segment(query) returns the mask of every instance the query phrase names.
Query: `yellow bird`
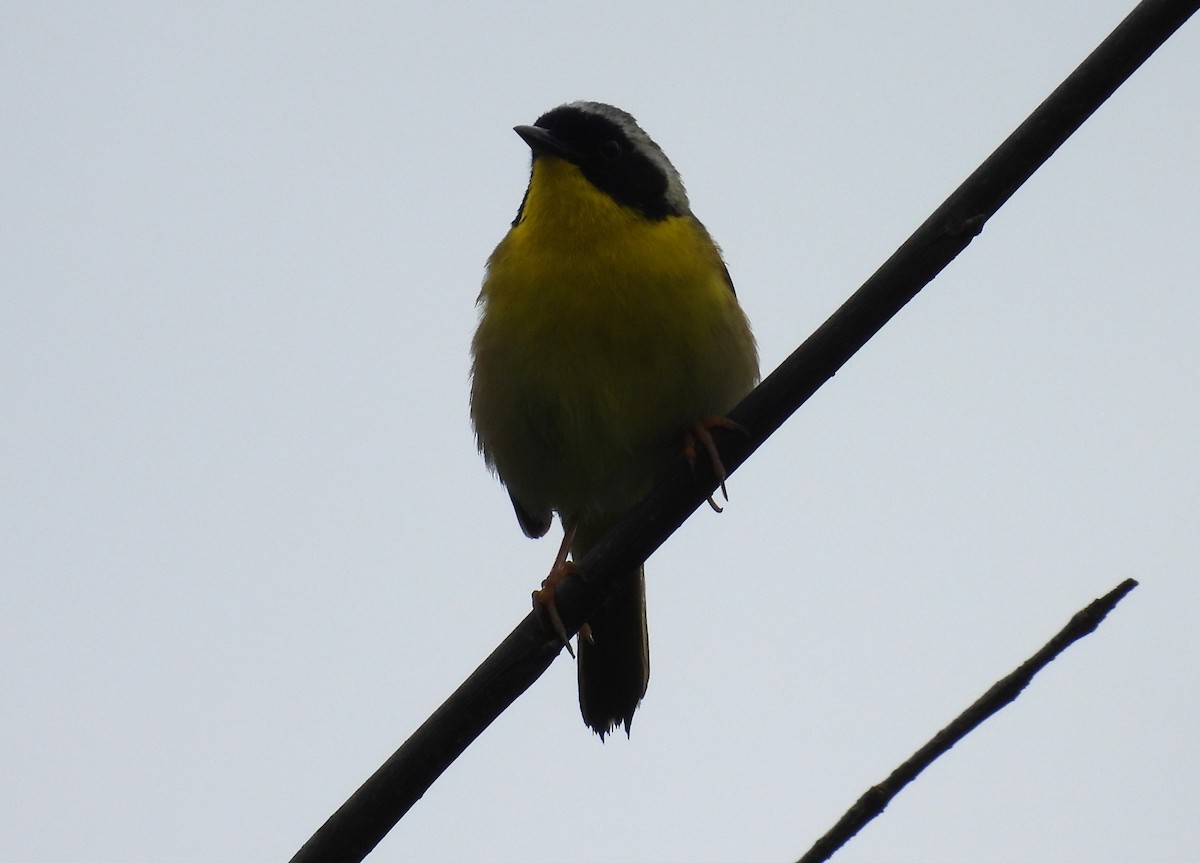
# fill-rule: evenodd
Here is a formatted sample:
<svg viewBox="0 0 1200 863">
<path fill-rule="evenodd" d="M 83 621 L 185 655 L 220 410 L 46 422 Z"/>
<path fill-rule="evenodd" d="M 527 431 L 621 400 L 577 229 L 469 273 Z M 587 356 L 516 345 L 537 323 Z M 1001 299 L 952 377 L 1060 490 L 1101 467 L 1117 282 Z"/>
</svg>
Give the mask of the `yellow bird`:
<svg viewBox="0 0 1200 863">
<path fill-rule="evenodd" d="M 579 559 L 649 492 L 662 472 L 698 441 L 706 447 L 720 476 L 724 474 L 707 432 L 758 382 L 756 345 L 716 243 L 692 213 L 681 179 L 667 157 L 628 113 L 603 103 L 574 101 L 514 129 L 533 151 L 530 182 L 511 229 L 490 256 L 479 299 L 482 314 L 472 344 L 471 415 L 481 453 L 507 488 L 522 529 L 530 537 L 544 536 L 556 511 L 564 526 L 564 541 L 540 598 L 555 621 L 552 583 L 570 568 L 566 552 Z M 640 571 L 590 619 L 578 643 L 579 702 L 585 723 L 602 737 L 621 725 L 628 731 L 649 679 L 644 574 Z"/>
</svg>

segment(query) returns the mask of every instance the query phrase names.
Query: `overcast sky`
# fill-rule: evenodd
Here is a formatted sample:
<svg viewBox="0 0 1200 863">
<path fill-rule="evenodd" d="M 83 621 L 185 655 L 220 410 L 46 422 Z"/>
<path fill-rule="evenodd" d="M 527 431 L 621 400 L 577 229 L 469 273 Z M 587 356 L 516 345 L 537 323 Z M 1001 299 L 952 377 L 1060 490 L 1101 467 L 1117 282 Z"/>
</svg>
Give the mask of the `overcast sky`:
<svg viewBox="0 0 1200 863">
<path fill-rule="evenodd" d="M 0 845 L 9 861 L 285 861 L 521 619 L 558 543 L 524 539 L 503 491 L 476 454 L 467 414 L 468 351 L 483 263 L 514 215 L 527 179 L 529 151 L 510 128 L 574 98 L 609 101 L 633 112 L 683 173 L 695 211 L 722 245 L 769 370 L 820 324 L 1129 11 L 1133 1 L 635 4 L 6 3 L 0 16 L 0 701 Z M 702 510 L 647 564 L 653 677 L 631 734 L 600 743 L 579 720 L 572 663 L 564 656 L 456 762 L 370 858 L 391 861 L 785 861 L 797 858 L 859 795 L 1096 597 L 1131 575 L 1143 582 L 1099 631 L 1068 651 L 1013 704 L 925 774 L 838 856 L 839 861 L 1192 861 L 1199 843 L 1200 418 L 1200 22 L 1190 22 L 991 220 L 983 234 L 733 477 L 724 515 Z"/>
</svg>

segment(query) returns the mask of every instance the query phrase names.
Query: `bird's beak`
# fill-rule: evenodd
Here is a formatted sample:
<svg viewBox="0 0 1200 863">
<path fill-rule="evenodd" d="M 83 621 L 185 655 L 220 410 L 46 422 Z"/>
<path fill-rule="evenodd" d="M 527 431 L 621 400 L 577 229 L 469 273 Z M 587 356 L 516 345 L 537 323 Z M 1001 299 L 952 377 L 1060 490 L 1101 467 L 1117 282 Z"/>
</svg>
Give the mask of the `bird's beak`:
<svg viewBox="0 0 1200 863">
<path fill-rule="evenodd" d="M 523 125 L 514 126 L 514 131 L 526 142 L 536 156 L 541 155 L 553 156 L 577 163 L 582 155 L 564 143 L 551 132 L 539 126 Z"/>
</svg>

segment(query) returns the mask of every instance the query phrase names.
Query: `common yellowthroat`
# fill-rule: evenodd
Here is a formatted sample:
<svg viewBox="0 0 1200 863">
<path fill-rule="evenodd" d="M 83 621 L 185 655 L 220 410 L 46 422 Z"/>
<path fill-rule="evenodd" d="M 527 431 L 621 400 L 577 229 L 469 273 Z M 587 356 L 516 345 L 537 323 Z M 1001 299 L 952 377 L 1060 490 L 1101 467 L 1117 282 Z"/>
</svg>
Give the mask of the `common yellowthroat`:
<svg viewBox="0 0 1200 863">
<path fill-rule="evenodd" d="M 707 431 L 756 384 L 759 372 L 755 342 L 717 245 L 692 213 L 681 179 L 663 152 L 628 113 L 606 104 L 581 101 L 563 105 L 514 130 L 532 149 L 531 180 L 512 226 L 489 258 L 479 300 L 481 316 L 472 344 L 471 414 L 480 452 L 507 488 L 521 528 L 530 537 L 544 536 L 556 511 L 564 525 L 564 540 L 549 581 L 566 568 L 567 551 L 577 560 L 646 495 L 662 472 L 678 458 L 685 440 L 704 442 L 720 473 L 720 462 Z M 579 637 L 577 664 L 580 707 L 585 723 L 602 737 L 621 725 L 628 731 L 649 679 L 644 574 L 640 569 L 587 623 L 591 638 Z"/>
</svg>

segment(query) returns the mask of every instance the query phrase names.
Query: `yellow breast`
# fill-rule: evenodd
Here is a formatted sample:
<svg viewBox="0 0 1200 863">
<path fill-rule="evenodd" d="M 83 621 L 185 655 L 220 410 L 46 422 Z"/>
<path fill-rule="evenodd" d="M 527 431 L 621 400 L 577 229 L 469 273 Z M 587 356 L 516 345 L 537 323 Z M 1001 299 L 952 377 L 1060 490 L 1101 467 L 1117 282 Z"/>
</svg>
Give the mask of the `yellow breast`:
<svg viewBox="0 0 1200 863">
<path fill-rule="evenodd" d="M 757 358 L 750 330 L 727 280 L 719 252 L 701 225 L 690 215 L 651 220 L 596 190 L 574 165 L 555 158 L 537 158 L 521 217 L 492 255 L 480 298 L 483 314 L 473 345 L 472 413 L 481 450 L 517 500 L 531 513 L 605 514 L 626 509 L 643 496 L 678 451 L 683 429 L 691 421 L 730 409 L 757 380 Z"/>
</svg>

